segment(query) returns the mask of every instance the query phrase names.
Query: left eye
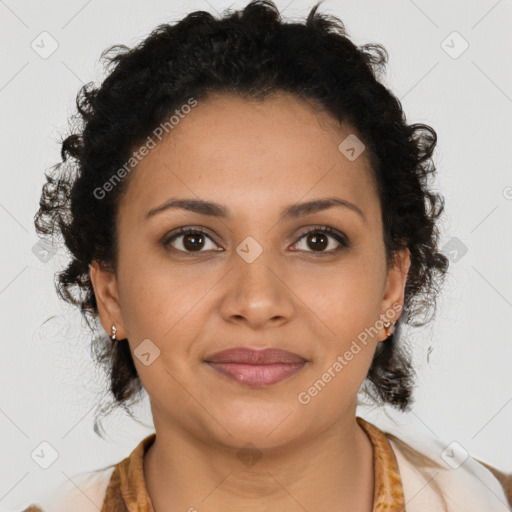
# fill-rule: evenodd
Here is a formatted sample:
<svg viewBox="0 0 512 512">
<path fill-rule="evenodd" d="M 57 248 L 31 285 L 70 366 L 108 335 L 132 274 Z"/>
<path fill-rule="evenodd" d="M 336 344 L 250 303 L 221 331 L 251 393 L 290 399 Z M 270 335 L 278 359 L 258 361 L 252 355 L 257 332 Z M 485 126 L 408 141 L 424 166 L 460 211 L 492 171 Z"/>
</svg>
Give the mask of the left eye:
<svg viewBox="0 0 512 512">
<path fill-rule="evenodd" d="M 292 247 L 297 247 L 304 238 L 309 246 L 313 245 L 313 250 L 305 252 L 322 253 L 332 253 L 336 252 L 342 248 L 348 247 L 348 241 L 344 235 L 329 227 L 314 227 L 301 235 L 298 241 Z M 177 232 L 163 239 L 162 244 L 166 247 L 177 239 L 182 239 L 180 243 L 181 247 L 172 246 L 179 251 L 187 253 L 204 252 L 205 244 L 204 240 L 208 240 L 215 245 L 216 245 L 208 234 L 201 230 L 192 228 L 180 228 Z M 329 238 L 338 243 L 338 247 L 325 250 L 329 245 Z M 215 251 L 220 251 L 223 249 L 212 249 Z"/>
<path fill-rule="evenodd" d="M 311 252 L 328 253 L 332 253 L 336 252 L 342 248 L 348 247 L 348 243 L 346 237 L 330 227 L 315 227 L 302 234 L 299 241 L 307 237 L 305 242 L 317 247 Z M 334 239 L 337 242 L 339 246 L 329 250 L 324 250 L 329 244 L 328 238 Z M 298 245 L 297 242 L 294 246 Z"/>
</svg>

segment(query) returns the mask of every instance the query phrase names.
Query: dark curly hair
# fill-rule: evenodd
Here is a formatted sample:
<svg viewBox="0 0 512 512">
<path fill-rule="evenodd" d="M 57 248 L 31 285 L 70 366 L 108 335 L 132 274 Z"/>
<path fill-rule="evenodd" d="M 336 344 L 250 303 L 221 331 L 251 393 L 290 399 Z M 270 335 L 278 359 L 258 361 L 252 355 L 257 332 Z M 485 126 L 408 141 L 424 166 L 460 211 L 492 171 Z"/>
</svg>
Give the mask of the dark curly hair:
<svg viewBox="0 0 512 512">
<path fill-rule="evenodd" d="M 109 73 L 101 85 L 85 84 L 76 96 L 77 113 L 71 118 L 78 123 L 61 143 L 62 161 L 47 171 L 35 224 L 38 235 L 51 236 L 58 231 L 71 255 L 69 265 L 57 274 L 56 285 L 60 297 L 79 308 L 89 327 L 96 332 L 88 319 L 98 320 L 98 309 L 89 274 L 89 266 L 94 258 L 115 272 L 117 257 L 116 219 L 119 202 L 130 180 L 127 176 L 100 200 L 94 192 L 108 181 L 129 160 L 133 150 L 159 125 L 192 97 L 198 101 L 216 93 L 235 93 L 244 98 L 262 100 L 276 92 L 286 92 L 304 100 L 314 101 L 341 122 L 349 123 L 364 141 L 379 194 L 388 269 L 397 251 L 406 247 L 410 250 L 411 264 L 405 287 L 404 310 L 392 335 L 377 348 L 365 382 L 365 391 L 373 400 L 404 410 L 411 403 L 414 375 L 409 350 L 400 340 L 401 323 L 419 327 L 430 321 L 435 310 L 436 297 L 448 267 L 448 260 L 438 249 L 439 232 L 436 223 L 444 209 L 444 198 L 429 189 L 428 178 L 437 171 L 431 158 L 437 141 L 436 132 L 426 124 L 407 124 L 400 101 L 378 80 L 388 60 L 387 50 L 379 44 L 353 45 L 342 22 L 338 17 L 317 12 L 320 2 L 313 7 L 304 23 L 283 22 L 277 7 L 270 1 L 256 0 L 239 11 L 226 10 L 218 19 L 204 11 L 192 12 L 177 23 L 158 25 L 146 39 L 131 49 L 124 45 L 115 45 L 101 53 Z M 95 337 L 91 346 L 96 360 L 106 371 L 110 382 L 111 402 L 99 412 L 107 414 L 118 405 L 130 414 L 129 405 L 140 399 L 143 389 L 127 343 L 113 343 L 103 331 Z M 97 417 L 93 428 L 100 436 Z"/>
</svg>

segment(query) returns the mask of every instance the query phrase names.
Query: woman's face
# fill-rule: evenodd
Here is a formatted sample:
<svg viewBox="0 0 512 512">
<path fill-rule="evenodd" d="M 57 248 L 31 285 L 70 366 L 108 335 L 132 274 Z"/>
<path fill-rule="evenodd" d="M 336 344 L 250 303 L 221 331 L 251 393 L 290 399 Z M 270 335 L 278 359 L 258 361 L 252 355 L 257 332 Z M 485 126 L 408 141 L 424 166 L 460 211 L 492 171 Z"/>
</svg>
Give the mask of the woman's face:
<svg viewBox="0 0 512 512">
<path fill-rule="evenodd" d="M 118 340 L 127 337 L 139 376 L 150 398 L 156 428 L 181 429 L 207 442 L 239 447 L 249 441 L 261 448 L 303 442 L 342 421 L 353 421 L 358 391 L 367 374 L 377 342 L 387 337 L 381 321 L 398 319 L 409 263 L 409 251 L 403 252 L 390 272 L 386 271 L 380 206 L 366 154 L 356 142 L 340 144 L 355 131 L 338 125 L 328 113 L 283 93 L 259 103 L 228 95 L 216 96 L 197 104 L 135 168 L 125 196 L 121 200 L 118 219 L 119 251 L 117 277 L 94 264 L 91 272 L 103 326 L 109 334 L 111 325 L 116 324 Z M 269 377 L 271 369 L 225 365 L 236 377 L 230 378 L 205 361 L 215 352 L 238 347 L 277 348 L 295 353 L 306 361 L 281 381 L 250 383 L 250 377 Z M 159 208 L 172 199 L 214 202 L 228 215 L 211 215 L 219 209 Z M 304 203 L 329 197 L 351 204 L 320 209 L 297 208 Z M 194 234 L 178 234 L 178 228 L 193 228 Z"/>
</svg>

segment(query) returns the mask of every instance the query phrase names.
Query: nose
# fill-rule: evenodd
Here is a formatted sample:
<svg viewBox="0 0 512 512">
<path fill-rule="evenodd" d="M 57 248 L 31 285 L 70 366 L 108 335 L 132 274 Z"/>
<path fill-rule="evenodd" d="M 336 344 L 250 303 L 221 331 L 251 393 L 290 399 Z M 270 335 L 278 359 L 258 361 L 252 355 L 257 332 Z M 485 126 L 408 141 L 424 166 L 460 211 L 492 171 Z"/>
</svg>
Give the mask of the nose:
<svg viewBox="0 0 512 512">
<path fill-rule="evenodd" d="M 264 328 L 270 324 L 275 326 L 289 322 L 293 316 L 295 308 L 295 300 L 294 295 L 290 288 L 290 283 L 286 282 L 288 273 L 263 251 L 254 261 L 248 262 L 237 254 L 234 258 L 233 268 L 226 278 L 226 286 L 220 309 L 223 317 L 226 321 L 246 322 L 249 327 L 256 330 Z"/>
</svg>

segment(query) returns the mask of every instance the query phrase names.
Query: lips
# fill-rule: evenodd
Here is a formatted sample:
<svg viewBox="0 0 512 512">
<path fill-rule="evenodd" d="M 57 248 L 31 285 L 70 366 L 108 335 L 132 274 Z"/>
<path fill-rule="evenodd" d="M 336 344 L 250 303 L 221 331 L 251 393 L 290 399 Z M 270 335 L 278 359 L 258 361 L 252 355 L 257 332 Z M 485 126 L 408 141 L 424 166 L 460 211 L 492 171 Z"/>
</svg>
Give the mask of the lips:
<svg viewBox="0 0 512 512">
<path fill-rule="evenodd" d="M 226 350 L 219 352 L 205 358 L 205 362 L 222 363 L 241 363 L 259 365 L 263 365 L 281 363 L 303 363 L 307 361 L 297 354 L 285 350 L 273 348 L 269 348 L 262 350 L 258 350 L 240 347 Z"/>
<path fill-rule="evenodd" d="M 258 350 L 240 347 L 219 352 L 205 358 L 205 362 L 216 371 L 237 382 L 252 387 L 264 387 L 281 381 L 299 372 L 308 361 L 297 354 L 280 349 L 272 348 Z"/>
</svg>

